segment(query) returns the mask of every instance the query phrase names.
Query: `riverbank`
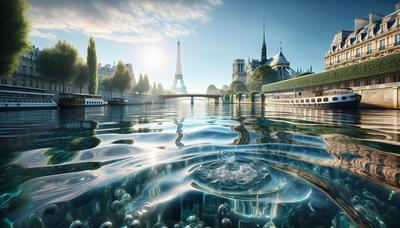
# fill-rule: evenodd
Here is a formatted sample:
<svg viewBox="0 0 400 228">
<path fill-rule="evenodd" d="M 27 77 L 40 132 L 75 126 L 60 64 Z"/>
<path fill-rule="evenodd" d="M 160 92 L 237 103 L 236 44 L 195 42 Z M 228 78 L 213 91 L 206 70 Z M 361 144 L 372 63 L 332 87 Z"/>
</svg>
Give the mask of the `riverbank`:
<svg viewBox="0 0 400 228">
<path fill-rule="evenodd" d="M 360 107 L 367 108 L 375 108 L 400 109 L 400 95 L 399 91 L 400 83 L 400 51 L 396 53 L 347 66 L 336 69 L 314 74 L 304 76 L 265 85 L 262 88 L 263 93 L 294 92 L 292 91 L 310 91 L 334 89 L 347 88 L 352 88 L 358 94 L 362 96 Z"/>
</svg>

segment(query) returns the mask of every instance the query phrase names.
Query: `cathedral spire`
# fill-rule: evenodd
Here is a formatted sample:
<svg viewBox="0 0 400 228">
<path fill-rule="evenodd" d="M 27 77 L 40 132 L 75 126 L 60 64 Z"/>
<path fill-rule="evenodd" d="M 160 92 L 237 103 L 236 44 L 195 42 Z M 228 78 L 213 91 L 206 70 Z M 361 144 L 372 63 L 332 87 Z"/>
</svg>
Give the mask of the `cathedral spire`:
<svg viewBox="0 0 400 228">
<path fill-rule="evenodd" d="M 266 48 L 265 35 L 265 19 L 263 19 L 263 39 L 261 53 L 261 64 L 265 64 L 267 61 L 267 52 Z"/>
</svg>

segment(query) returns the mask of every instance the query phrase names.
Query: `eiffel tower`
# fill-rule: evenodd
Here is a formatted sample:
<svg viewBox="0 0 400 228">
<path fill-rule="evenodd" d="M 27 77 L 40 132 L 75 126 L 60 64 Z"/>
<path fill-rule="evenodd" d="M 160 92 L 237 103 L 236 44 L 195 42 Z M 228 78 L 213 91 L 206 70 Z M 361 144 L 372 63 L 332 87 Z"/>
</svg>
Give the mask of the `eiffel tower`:
<svg viewBox="0 0 400 228">
<path fill-rule="evenodd" d="M 187 92 L 186 88 L 184 84 L 182 72 L 181 66 L 180 51 L 180 43 L 178 40 L 177 45 L 177 57 L 176 68 L 176 72 L 173 85 L 171 90 L 178 94 L 187 94 Z M 180 82 L 180 87 L 177 87 L 178 81 Z"/>
</svg>

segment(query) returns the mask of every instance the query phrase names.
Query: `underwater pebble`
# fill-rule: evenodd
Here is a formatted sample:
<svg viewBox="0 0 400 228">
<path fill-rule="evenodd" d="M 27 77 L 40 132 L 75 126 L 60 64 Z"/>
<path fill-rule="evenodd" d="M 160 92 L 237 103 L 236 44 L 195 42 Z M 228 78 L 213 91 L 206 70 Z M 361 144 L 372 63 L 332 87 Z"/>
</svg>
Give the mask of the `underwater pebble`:
<svg viewBox="0 0 400 228">
<path fill-rule="evenodd" d="M 103 222 L 105 223 L 101 224 L 100 228 L 111 228 L 112 227 L 112 223 L 110 221 L 106 221 L 108 222 Z"/>
<path fill-rule="evenodd" d="M 112 202 L 111 207 L 112 210 L 116 211 L 122 208 L 123 205 L 122 204 L 119 200 L 116 200 Z"/>
<path fill-rule="evenodd" d="M 121 189 L 122 188 L 117 188 L 116 190 L 115 188 L 114 195 L 119 198 L 120 197 L 121 197 L 125 194 L 125 190 Z"/>
<path fill-rule="evenodd" d="M 124 223 L 127 224 L 133 223 L 132 222 L 134 219 L 132 215 L 128 214 L 127 214 L 124 219 Z"/>
<path fill-rule="evenodd" d="M 137 228 L 142 227 L 140 225 L 140 221 L 136 219 L 132 221 L 128 226 L 128 228 Z"/>
<path fill-rule="evenodd" d="M 230 209 L 227 204 L 221 204 L 218 208 L 218 212 L 221 216 L 225 216 L 224 217 L 229 215 L 230 211 Z"/>
<path fill-rule="evenodd" d="M 188 224 L 197 223 L 198 221 L 197 217 L 195 216 L 197 215 L 193 215 L 189 216 L 186 220 L 186 221 Z"/>
<path fill-rule="evenodd" d="M 69 228 L 78 228 L 82 227 L 82 222 L 80 220 L 76 220 L 74 221 L 70 224 Z"/>
<path fill-rule="evenodd" d="M 227 228 L 232 227 L 232 223 L 230 219 L 228 218 L 223 218 L 221 222 L 221 226 L 224 228 Z"/>
<path fill-rule="evenodd" d="M 131 195 L 128 193 L 124 193 L 126 194 L 123 194 L 121 198 L 121 202 L 124 203 L 124 204 L 129 202 L 130 200 L 131 202 Z"/>
</svg>

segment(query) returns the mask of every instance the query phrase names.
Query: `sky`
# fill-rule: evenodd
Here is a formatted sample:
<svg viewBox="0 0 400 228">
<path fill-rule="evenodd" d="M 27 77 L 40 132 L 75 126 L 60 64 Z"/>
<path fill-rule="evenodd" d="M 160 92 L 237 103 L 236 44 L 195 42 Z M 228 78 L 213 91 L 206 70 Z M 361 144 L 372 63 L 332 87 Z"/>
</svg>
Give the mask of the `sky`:
<svg viewBox="0 0 400 228">
<path fill-rule="evenodd" d="M 370 12 L 386 14 L 393 12 L 395 3 L 400 2 L 400 0 L 337 0 L 333 1 L 317 0 L 265 0 L 261 1 L 249 0 L 180 0 L 174 1 L 159 0 L 30 0 L 29 16 L 31 24 L 30 38 L 33 44 L 41 49 L 52 46 L 59 40 L 66 40 L 74 45 L 85 60 L 88 36 L 94 36 L 96 41 L 98 60 L 103 65 L 121 61 L 132 64 L 136 80 L 141 72 L 148 74 L 151 81 L 161 82 L 166 88 L 172 87 L 176 66 L 176 43 L 180 39 L 183 77 L 189 92 L 205 92 L 208 85 L 213 84 L 220 88 L 232 82 L 232 63 L 234 59 L 260 58 L 260 52 L 262 41 L 262 26 L 265 19 L 267 52 L 268 59 L 278 52 L 281 42 L 283 52 L 293 69 L 313 67 L 313 71 L 319 72 L 324 70 L 323 58 L 332 40 L 334 34 L 342 29 L 353 30 L 355 17 L 367 18 Z"/>
</svg>

